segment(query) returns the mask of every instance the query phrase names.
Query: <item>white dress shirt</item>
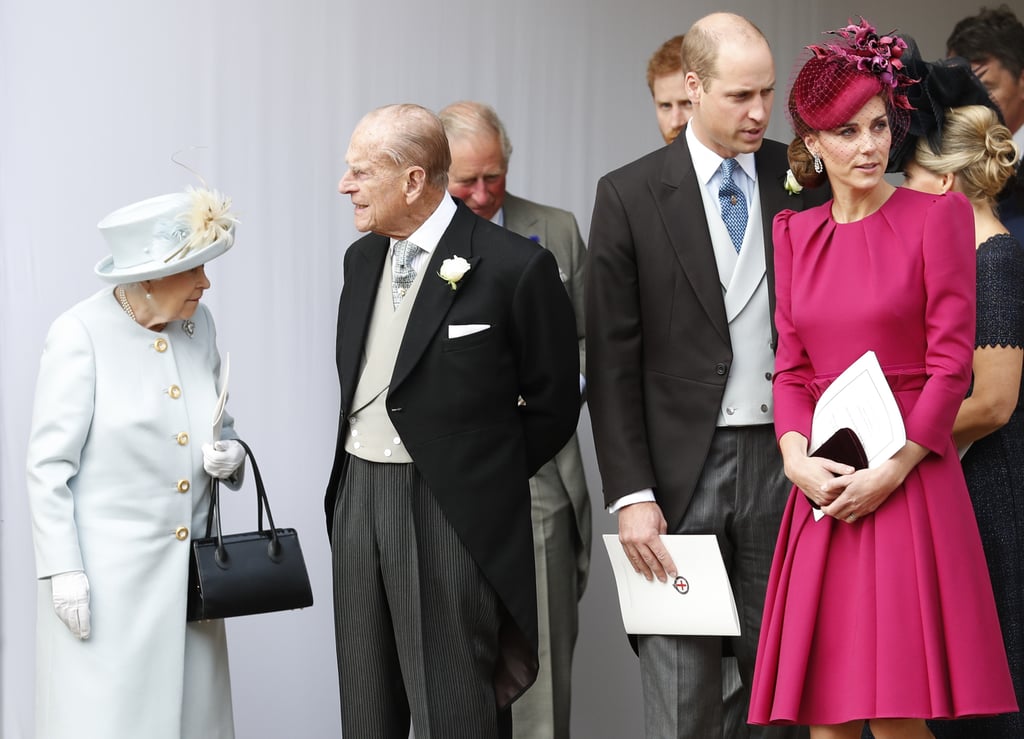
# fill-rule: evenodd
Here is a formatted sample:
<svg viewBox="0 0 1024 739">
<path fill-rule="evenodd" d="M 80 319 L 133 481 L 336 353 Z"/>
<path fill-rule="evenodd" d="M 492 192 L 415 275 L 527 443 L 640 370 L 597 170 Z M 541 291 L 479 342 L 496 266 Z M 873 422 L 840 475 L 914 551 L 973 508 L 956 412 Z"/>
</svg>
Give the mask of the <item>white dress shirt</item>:
<svg viewBox="0 0 1024 739">
<path fill-rule="evenodd" d="M 411 266 L 417 274 L 426 267 L 434 250 L 453 219 L 457 209 L 454 201 L 446 191 L 439 204 L 432 214 L 406 240 L 414 244 L 421 249 L 412 260 Z M 398 239 L 391 238 L 390 243 L 390 256 L 393 270 L 394 268 L 394 246 Z"/>
</svg>

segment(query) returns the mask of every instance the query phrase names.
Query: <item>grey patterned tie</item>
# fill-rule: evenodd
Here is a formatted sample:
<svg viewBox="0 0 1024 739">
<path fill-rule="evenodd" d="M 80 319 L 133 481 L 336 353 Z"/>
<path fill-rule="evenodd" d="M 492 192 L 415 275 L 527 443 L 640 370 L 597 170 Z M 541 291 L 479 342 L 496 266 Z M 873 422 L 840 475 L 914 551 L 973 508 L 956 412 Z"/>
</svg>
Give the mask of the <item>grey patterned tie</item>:
<svg viewBox="0 0 1024 739">
<path fill-rule="evenodd" d="M 393 305 L 396 310 L 416 277 L 416 273 L 412 266 L 413 260 L 422 249 L 408 240 L 400 240 L 395 243 L 393 251 L 392 284 L 392 291 Z"/>
<path fill-rule="evenodd" d="M 721 167 L 722 171 L 722 180 L 720 186 L 719 194 L 722 218 L 726 226 L 736 252 L 740 252 L 748 218 L 747 204 L 742 191 L 734 181 L 732 175 L 738 165 L 735 159 L 728 158 L 723 160 Z"/>
</svg>

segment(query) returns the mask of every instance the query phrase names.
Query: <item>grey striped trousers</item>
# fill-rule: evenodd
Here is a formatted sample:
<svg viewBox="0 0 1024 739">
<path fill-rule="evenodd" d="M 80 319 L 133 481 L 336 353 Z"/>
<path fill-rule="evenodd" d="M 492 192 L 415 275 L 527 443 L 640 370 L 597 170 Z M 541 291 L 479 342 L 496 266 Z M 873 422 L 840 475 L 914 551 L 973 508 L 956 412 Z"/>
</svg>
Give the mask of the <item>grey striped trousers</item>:
<svg viewBox="0 0 1024 739">
<path fill-rule="evenodd" d="M 504 739 L 511 736 L 511 711 L 497 709 L 492 680 L 499 652 L 500 605 L 494 592 L 444 516 L 432 493 L 413 464 L 379 464 L 351 456 L 334 512 L 332 542 L 335 618 L 343 735 L 355 739 L 408 739 L 410 716 L 416 739 Z"/>
</svg>

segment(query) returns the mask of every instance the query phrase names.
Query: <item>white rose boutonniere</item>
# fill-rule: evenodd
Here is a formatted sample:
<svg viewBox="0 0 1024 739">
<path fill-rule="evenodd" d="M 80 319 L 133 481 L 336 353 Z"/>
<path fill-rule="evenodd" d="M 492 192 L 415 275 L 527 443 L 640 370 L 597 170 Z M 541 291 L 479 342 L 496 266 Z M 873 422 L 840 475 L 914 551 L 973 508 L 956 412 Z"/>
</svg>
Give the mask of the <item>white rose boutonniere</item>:
<svg viewBox="0 0 1024 739">
<path fill-rule="evenodd" d="M 467 272 L 471 269 L 470 263 L 464 258 L 458 256 L 454 256 L 443 260 L 438 275 L 450 285 L 452 290 L 456 290 L 459 283 Z"/>
<path fill-rule="evenodd" d="M 793 173 L 792 169 L 788 169 L 785 177 L 784 188 L 790 196 L 798 195 L 804 188 L 798 181 Z"/>
</svg>

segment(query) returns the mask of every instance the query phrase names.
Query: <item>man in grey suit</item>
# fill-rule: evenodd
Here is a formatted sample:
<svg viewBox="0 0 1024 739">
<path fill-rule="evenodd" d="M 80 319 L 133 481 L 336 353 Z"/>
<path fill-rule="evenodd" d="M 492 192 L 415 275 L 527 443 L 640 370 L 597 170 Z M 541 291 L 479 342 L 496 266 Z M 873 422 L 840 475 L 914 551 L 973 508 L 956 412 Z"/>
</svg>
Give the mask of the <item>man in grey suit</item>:
<svg viewBox="0 0 1024 739">
<path fill-rule="evenodd" d="M 351 245 L 344 256 L 344 284 L 338 310 L 337 358 L 341 403 L 335 461 L 325 496 L 325 511 L 332 542 L 335 614 L 343 733 L 354 738 L 407 739 L 410 722 L 421 739 L 510 739 L 512 703 L 537 675 L 536 588 L 532 560 L 529 478 L 573 436 L 579 415 L 578 358 L 574 345 L 575 321 L 552 255 L 532 242 L 480 218 L 446 192 L 450 152 L 440 119 L 419 105 L 392 105 L 372 111 L 357 125 L 346 154 L 347 169 L 338 190 L 352 199 L 356 229 L 371 232 Z"/>
<path fill-rule="evenodd" d="M 731 642 L 745 687 L 750 685 L 769 570 L 780 518 L 790 487 L 785 478 L 773 431 L 771 381 L 774 364 L 772 217 L 783 208 L 803 209 L 804 195 L 790 195 L 783 186 L 788 165 L 785 145 L 764 140 L 774 94 L 775 76 L 771 52 L 762 33 L 746 19 L 729 13 L 716 13 L 699 20 L 685 35 L 682 52 L 693 117 L 673 143 L 603 177 L 598 185 L 591 231 L 586 288 L 591 416 L 606 505 L 618 515 L 619 540 L 638 575 L 663 581 L 685 573 L 688 562 L 673 562 L 658 535 L 712 533 L 717 536 L 736 599 L 742 634 Z M 723 735 L 722 676 L 723 638 L 647 635 L 638 638 L 647 738 L 720 739 Z M 796 736 L 797 728 L 751 728 L 751 737 Z"/>
<path fill-rule="evenodd" d="M 572 655 L 578 632 L 578 602 L 584 591 L 589 565 L 591 538 L 591 509 L 577 437 L 573 438 L 530 479 L 537 590 L 540 669 L 536 683 L 513 705 L 514 735 L 521 739 L 544 737 L 559 739 L 569 737 Z M 478 215 L 542 245 L 556 257 L 562 282 L 575 310 L 580 367 L 582 373 L 585 360 L 583 282 L 586 251 L 574 216 L 566 211 L 506 194 L 505 183 L 512 147 L 504 127 L 494 110 L 482 103 L 465 101 L 446 106 L 439 114 L 449 140 L 452 156 L 448 189 Z"/>
</svg>

